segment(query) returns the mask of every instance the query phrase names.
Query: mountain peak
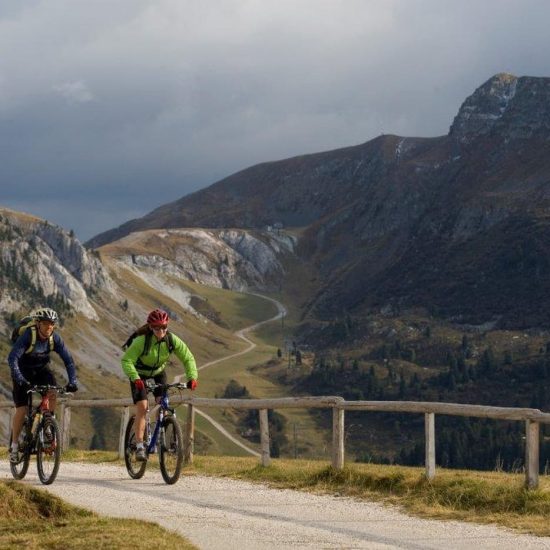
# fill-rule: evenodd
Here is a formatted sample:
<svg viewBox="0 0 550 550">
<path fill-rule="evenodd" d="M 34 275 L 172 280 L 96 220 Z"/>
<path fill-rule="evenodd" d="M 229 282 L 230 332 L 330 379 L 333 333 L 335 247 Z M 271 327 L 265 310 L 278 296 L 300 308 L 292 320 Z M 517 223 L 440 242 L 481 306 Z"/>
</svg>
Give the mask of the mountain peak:
<svg viewBox="0 0 550 550">
<path fill-rule="evenodd" d="M 550 138 L 550 78 L 534 77 L 517 77 L 508 73 L 499 73 L 490 78 L 465 100 L 453 122 L 449 134 L 460 144 L 466 145 L 483 136 L 497 135 L 506 142 L 539 137 L 546 141 Z"/>
<path fill-rule="evenodd" d="M 468 143 L 480 136 L 490 132 L 496 121 L 500 119 L 507 109 L 516 94 L 518 78 L 512 74 L 500 73 L 493 76 L 478 88 L 465 100 L 453 122 L 449 134 L 462 143 Z"/>
</svg>

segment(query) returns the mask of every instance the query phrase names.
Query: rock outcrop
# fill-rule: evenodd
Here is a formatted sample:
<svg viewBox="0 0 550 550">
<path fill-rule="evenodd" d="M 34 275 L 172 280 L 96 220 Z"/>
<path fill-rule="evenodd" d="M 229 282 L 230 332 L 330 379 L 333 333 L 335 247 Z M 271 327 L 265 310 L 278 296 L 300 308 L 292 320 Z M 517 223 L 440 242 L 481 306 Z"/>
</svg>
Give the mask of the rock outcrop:
<svg viewBox="0 0 550 550">
<path fill-rule="evenodd" d="M 503 73 L 494 76 L 481 86 L 463 103 L 450 129 L 450 136 L 462 144 L 469 144 L 483 137 L 494 136 L 505 141 L 530 139 L 537 136 L 547 140 L 550 130 L 550 78 L 519 77 L 509 74 Z"/>
<path fill-rule="evenodd" d="M 228 230 L 174 229 L 136 233 L 102 249 L 102 253 L 116 258 L 117 262 L 132 268 L 136 274 L 149 272 L 184 280 L 188 280 L 209 286 L 240 291 L 245 291 L 251 288 L 262 289 L 278 284 L 283 275 L 283 267 L 277 255 L 292 252 L 295 243 L 292 238 L 263 233 L 261 239 L 244 230 Z"/>
<path fill-rule="evenodd" d="M 84 248 L 75 237 L 61 228 L 35 217 L 0 208 L 0 278 L 2 283 L 0 293 L 0 309 L 6 313 L 30 309 L 38 305 L 50 305 L 67 309 L 81 314 L 90 319 L 98 319 L 97 314 L 88 296 L 98 291 L 113 292 L 114 288 L 110 277 L 98 258 Z"/>
</svg>

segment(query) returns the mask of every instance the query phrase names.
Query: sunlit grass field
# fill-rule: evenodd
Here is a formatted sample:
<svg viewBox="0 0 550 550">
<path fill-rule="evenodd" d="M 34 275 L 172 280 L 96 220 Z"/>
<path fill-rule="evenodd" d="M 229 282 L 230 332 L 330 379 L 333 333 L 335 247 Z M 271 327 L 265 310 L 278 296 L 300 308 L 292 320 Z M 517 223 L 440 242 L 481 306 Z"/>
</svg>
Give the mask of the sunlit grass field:
<svg viewBox="0 0 550 550">
<path fill-rule="evenodd" d="M 181 286 L 190 292 L 198 295 L 207 300 L 220 315 L 220 318 L 234 331 L 242 329 L 251 325 L 265 320 L 276 315 L 277 311 L 275 304 L 258 296 L 217 288 L 210 287 L 189 281 L 181 282 Z"/>
</svg>

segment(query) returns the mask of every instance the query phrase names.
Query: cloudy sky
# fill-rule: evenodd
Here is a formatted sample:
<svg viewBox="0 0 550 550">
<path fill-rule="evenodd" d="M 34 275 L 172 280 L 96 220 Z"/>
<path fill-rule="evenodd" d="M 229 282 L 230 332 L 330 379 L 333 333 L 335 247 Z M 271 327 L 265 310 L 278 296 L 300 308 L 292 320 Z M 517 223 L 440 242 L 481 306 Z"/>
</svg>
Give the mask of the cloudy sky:
<svg viewBox="0 0 550 550">
<path fill-rule="evenodd" d="M 550 77 L 549 0 L 2 0 L 0 7 L 0 205 L 34 214 L 74 231 L 82 241 L 256 163 L 359 144 L 386 132 L 405 136 L 445 135 L 464 98 L 497 72 Z"/>
</svg>

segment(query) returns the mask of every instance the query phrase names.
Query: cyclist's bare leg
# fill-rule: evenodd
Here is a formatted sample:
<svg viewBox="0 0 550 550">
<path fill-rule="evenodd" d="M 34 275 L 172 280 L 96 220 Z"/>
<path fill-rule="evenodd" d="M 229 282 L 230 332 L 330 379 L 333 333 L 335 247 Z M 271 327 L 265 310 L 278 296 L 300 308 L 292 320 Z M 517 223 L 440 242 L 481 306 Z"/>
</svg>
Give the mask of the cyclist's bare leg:
<svg viewBox="0 0 550 550">
<path fill-rule="evenodd" d="M 27 413 L 28 406 L 22 406 L 20 407 L 16 407 L 15 412 L 13 419 L 12 426 L 12 443 L 17 443 L 22 427 L 24 423 L 25 416 Z"/>
<path fill-rule="evenodd" d="M 143 438 L 145 429 L 145 418 L 148 404 L 147 400 L 141 400 L 136 403 L 136 417 L 135 428 L 136 442 L 139 443 L 143 442 Z"/>
</svg>

